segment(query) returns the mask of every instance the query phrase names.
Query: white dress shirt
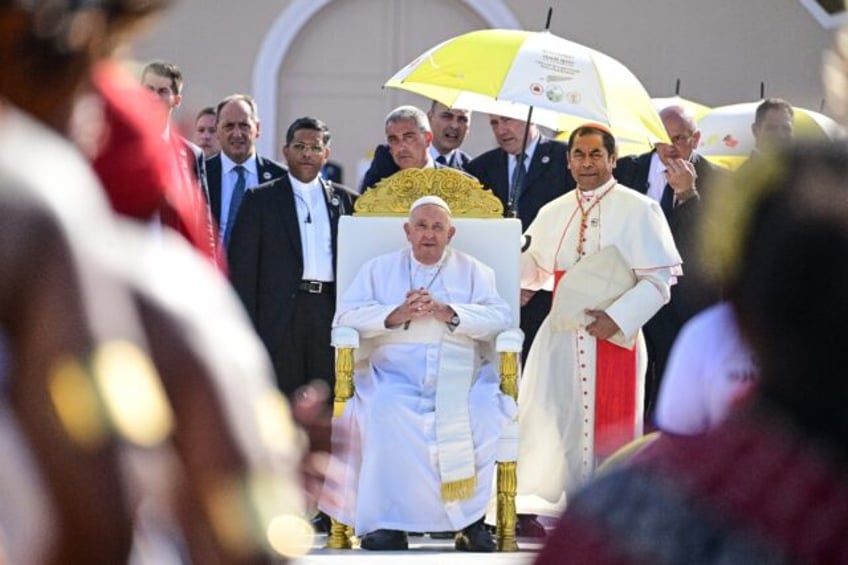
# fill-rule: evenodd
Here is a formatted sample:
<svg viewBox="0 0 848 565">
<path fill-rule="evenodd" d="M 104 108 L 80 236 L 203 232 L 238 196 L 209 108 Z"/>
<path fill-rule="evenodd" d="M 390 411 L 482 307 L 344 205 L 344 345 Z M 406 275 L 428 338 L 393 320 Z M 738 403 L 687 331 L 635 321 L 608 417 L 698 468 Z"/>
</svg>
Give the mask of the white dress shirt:
<svg viewBox="0 0 848 565">
<path fill-rule="evenodd" d="M 666 168 L 660 159 L 658 153 L 655 152 L 652 156 L 649 168 L 648 179 L 648 186 L 646 195 L 653 200 L 661 203 L 664 190 L 667 183 L 667 178 L 665 174 Z"/>
<path fill-rule="evenodd" d="M 238 164 L 233 161 L 221 151 L 221 213 L 218 219 L 221 237 L 226 233 L 227 227 L 229 210 L 235 186 L 238 179 L 238 174 L 234 169 Z M 253 155 L 244 162 L 239 164 L 245 168 L 245 189 L 259 185 L 257 164 L 255 155 Z"/>
<path fill-rule="evenodd" d="M 309 183 L 303 183 L 289 174 L 289 179 L 293 190 L 298 219 L 298 224 L 301 236 L 301 248 L 304 268 L 303 273 L 303 280 L 312 280 L 328 282 L 334 281 L 331 226 L 322 185 L 318 176 Z"/>
<path fill-rule="evenodd" d="M 526 156 L 525 165 L 526 172 L 529 172 L 530 166 L 537 145 L 540 138 L 538 135 L 535 139 L 528 140 L 528 144 L 525 148 L 524 152 Z M 509 155 L 508 162 L 508 174 L 507 178 L 511 181 L 518 161 L 518 155 Z"/>
</svg>

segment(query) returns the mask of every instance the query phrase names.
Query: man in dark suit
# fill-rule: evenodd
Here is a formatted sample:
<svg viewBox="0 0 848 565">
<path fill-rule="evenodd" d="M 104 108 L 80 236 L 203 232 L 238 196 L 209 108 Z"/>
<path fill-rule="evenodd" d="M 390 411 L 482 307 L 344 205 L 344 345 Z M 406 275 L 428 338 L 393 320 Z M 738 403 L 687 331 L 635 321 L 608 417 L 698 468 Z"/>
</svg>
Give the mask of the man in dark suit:
<svg viewBox="0 0 848 565">
<path fill-rule="evenodd" d="M 249 190 L 241 205 L 228 250 L 231 281 L 271 357 L 280 389 L 290 398 L 296 390 L 316 379 L 326 382 L 332 391 L 334 380 L 334 352 L 330 344 L 330 334 L 335 305 L 335 278 L 337 229 L 339 217 L 352 212 L 354 195 L 324 180 L 319 173 L 329 157 L 330 133 L 324 123 L 314 118 L 306 117 L 294 121 L 287 131 L 283 152 L 289 167 L 288 174 Z"/>
<path fill-rule="evenodd" d="M 499 147 L 482 154 L 471 161 L 465 171 L 476 177 L 487 189 L 491 189 L 503 202 L 505 210 L 513 209 L 522 223 L 522 231 L 526 230 L 542 206 L 574 188 L 574 180 L 567 167 L 567 145 L 541 136 L 535 124 L 530 124 L 524 162 L 526 170 L 519 186 L 511 180 L 516 178 L 517 156 L 521 154 L 526 122 L 502 116 L 490 115 L 490 125 Z M 522 358 L 526 359 L 527 354 L 538 329 L 551 307 L 551 291 L 543 290 L 536 292 L 522 290 L 521 327 L 525 334 Z"/>
<path fill-rule="evenodd" d="M 176 229 L 183 234 L 203 253 L 212 255 L 217 262 L 221 257 L 217 244 L 215 226 L 208 208 L 209 195 L 204 154 L 201 148 L 182 136 L 173 126 L 171 118 L 175 109 L 181 105 L 184 82 L 182 72 L 176 64 L 164 61 L 153 61 L 144 67 L 140 83 L 160 101 L 165 110 L 161 125 L 162 137 L 170 151 L 169 162 L 164 165 L 172 172 L 168 176 L 172 184 L 168 189 L 169 207 L 159 213 L 159 221 Z M 198 189 L 203 197 L 197 194 Z"/>
<path fill-rule="evenodd" d="M 205 157 L 201 148 L 172 129 L 171 118 L 175 109 L 181 105 L 184 80 L 181 70 L 176 64 L 164 61 L 153 61 L 145 66 L 142 72 L 141 79 L 142 85 L 161 101 L 166 111 L 165 122 L 162 127 L 164 139 L 174 146 L 180 157 L 193 165 L 191 171 L 207 199 L 208 193 L 205 168 Z"/>
<path fill-rule="evenodd" d="M 222 152 L 207 160 L 206 165 L 209 190 L 209 203 L 212 215 L 218 226 L 225 246 L 228 244 L 232 228 L 246 189 L 284 176 L 287 172 L 285 168 L 272 160 L 256 154 L 255 141 L 260 135 L 260 123 L 256 104 L 252 96 L 241 94 L 234 94 L 221 101 L 216 108 L 217 118 L 217 133 Z"/>
<path fill-rule="evenodd" d="M 470 156 L 459 149 L 468 134 L 471 115 L 470 111 L 449 108 L 443 104 L 433 101 L 427 116 L 432 136 L 432 140 L 428 150 L 433 161 L 439 165 L 464 170 L 471 160 Z M 401 167 L 393 160 L 388 144 L 377 145 L 371 165 L 366 173 L 360 186 L 361 192 L 373 186 L 383 179 L 399 171 Z"/>
<path fill-rule="evenodd" d="M 645 416 L 650 418 L 670 350 L 682 325 L 698 312 L 719 299 L 719 291 L 708 282 L 697 254 L 696 229 L 702 210 L 702 197 L 708 196 L 711 178 L 717 174 L 717 168 L 696 152 L 701 135 L 692 116 L 682 106 L 670 106 L 659 113 L 672 144 L 658 143 L 655 150 L 639 156 L 626 156 L 617 161 L 614 175 L 619 182 L 660 202 L 669 224 L 678 249 L 684 262 L 684 274 L 672 288 L 670 301 L 643 328 L 649 355 L 645 402 Z"/>
</svg>

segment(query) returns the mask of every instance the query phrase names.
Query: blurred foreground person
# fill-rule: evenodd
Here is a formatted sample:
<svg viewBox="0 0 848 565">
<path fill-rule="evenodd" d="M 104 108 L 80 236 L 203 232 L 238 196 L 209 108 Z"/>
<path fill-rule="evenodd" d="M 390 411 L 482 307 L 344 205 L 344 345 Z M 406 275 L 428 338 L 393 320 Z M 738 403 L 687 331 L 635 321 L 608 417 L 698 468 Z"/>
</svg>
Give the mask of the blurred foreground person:
<svg viewBox="0 0 848 565">
<path fill-rule="evenodd" d="M 96 179 L 77 151 L 55 133 L 66 133 L 78 89 L 96 61 L 126 32 L 162 8 L 164 2 L 101 1 L 66 7 L 47 2 L 0 1 L 0 203 L 3 207 L 3 244 L 0 248 L 0 328 L 8 343 L 0 351 L 1 400 L 12 408 L 3 412 L 1 441 L 15 449 L 0 469 L 4 501 L 0 515 L 0 548 L 11 563 L 122 563 L 152 563 L 192 561 L 198 563 L 265 563 L 306 550 L 311 542 L 309 523 L 303 519 L 303 492 L 297 476 L 301 443 L 285 402 L 272 387 L 270 364 L 226 281 L 179 238 L 165 230 L 157 239 L 146 226 L 123 221 L 111 214 Z M 143 353 L 148 346 L 155 369 Z M 51 132 L 32 118 L 54 127 Z"/>
<path fill-rule="evenodd" d="M 759 360 L 761 375 L 756 394 L 716 429 L 698 437 L 662 437 L 635 458 L 633 464 L 597 479 L 572 501 L 552 539 L 539 556 L 536 563 L 847 563 L 848 551 L 848 420 L 845 416 L 848 388 L 840 355 L 845 343 L 839 328 L 848 315 L 848 260 L 848 150 L 837 144 L 783 149 L 733 178 L 734 188 L 712 202 L 711 214 L 721 217 L 724 234 L 710 233 L 705 237 L 719 268 L 741 331 Z"/>
<path fill-rule="evenodd" d="M 0 100 L 0 249 L 0 448 L 4 458 L 0 470 L 0 563 L 66 563 L 123 562 L 129 554 L 132 532 L 126 488 L 120 470 L 118 441 L 103 427 L 92 390 L 97 347 L 107 339 L 137 339 L 128 292 L 114 279 L 103 274 L 98 239 L 71 228 L 73 221 L 102 222 L 108 231 L 110 213 L 102 201 L 98 210 L 97 190 L 85 192 L 86 183 L 94 183 L 93 174 L 67 143 Z M 22 152 L 51 161 L 51 167 L 40 167 Z M 68 425 L 67 413 L 76 414 L 78 426 Z M 63 182 L 62 190 L 54 190 L 56 182 Z"/>
</svg>

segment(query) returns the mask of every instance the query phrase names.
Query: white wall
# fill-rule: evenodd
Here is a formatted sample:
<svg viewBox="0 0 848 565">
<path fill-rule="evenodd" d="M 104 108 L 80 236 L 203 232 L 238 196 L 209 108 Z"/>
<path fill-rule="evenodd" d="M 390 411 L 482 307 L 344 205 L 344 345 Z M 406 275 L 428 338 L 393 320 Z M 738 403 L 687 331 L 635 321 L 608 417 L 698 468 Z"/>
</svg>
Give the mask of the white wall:
<svg viewBox="0 0 848 565">
<path fill-rule="evenodd" d="M 273 108 L 276 119 L 263 121 L 265 152 L 278 157 L 284 128 L 293 118 L 309 113 L 327 121 L 334 133 L 333 156 L 343 161 L 349 185 L 357 162 L 382 138 L 382 117 L 398 103 L 424 103 L 420 98 L 382 91 L 380 86 L 391 74 L 425 48 L 445 38 L 486 25 L 486 10 L 501 11 L 487 17 L 506 22 L 512 17 L 524 29 L 542 29 L 549 4 L 556 4 L 550 28 L 554 33 L 605 52 L 629 66 L 653 96 L 672 96 L 677 78 L 681 80 L 681 95 L 713 106 L 759 99 L 760 82 L 764 80 L 766 96 L 783 96 L 797 105 L 819 110 L 823 95 L 820 77 L 821 51 L 831 44 L 831 32 L 822 28 L 797 0 L 572 0 L 552 3 L 548 0 L 322 0 L 301 28 L 290 30 L 292 41 L 272 82 L 278 94 Z M 185 115 L 234 92 L 251 92 L 254 87 L 254 66 L 270 31 L 286 7 L 304 7 L 301 1 L 246 0 L 224 3 L 201 0 L 181 0 L 152 33 L 136 46 L 138 59 L 165 58 L 180 64 L 187 78 Z M 491 134 L 483 116 L 475 116 L 466 149 L 473 155 L 492 146 Z"/>
</svg>

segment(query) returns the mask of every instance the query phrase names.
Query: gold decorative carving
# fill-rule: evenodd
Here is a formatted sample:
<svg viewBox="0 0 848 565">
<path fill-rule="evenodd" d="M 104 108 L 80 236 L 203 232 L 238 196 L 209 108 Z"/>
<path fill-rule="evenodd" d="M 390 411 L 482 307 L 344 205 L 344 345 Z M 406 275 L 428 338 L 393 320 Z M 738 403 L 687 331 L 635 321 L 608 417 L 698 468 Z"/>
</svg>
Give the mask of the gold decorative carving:
<svg viewBox="0 0 848 565">
<path fill-rule="evenodd" d="M 351 531 L 350 527 L 336 520 L 331 518 L 330 532 L 329 532 L 327 540 L 327 549 L 352 549 L 351 538 Z"/>
<path fill-rule="evenodd" d="M 498 551 L 505 552 L 514 552 L 519 550 L 515 535 L 516 523 L 517 519 L 515 501 L 517 486 L 517 461 L 497 462 L 497 508 L 496 531 L 496 542 Z"/>
<path fill-rule="evenodd" d="M 350 347 L 344 347 L 337 350 L 336 369 L 336 379 L 334 391 L 334 400 L 333 417 L 339 417 L 343 414 L 347 401 L 353 396 L 354 390 L 353 378 L 354 358 L 354 349 Z"/>
<path fill-rule="evenodd" d="M 491 191 L 486 189 L 473 177 L 455 169 L 447 168 L 439 169 L 404 169 L 382 180 L 366 191 L 355 201 L 354 214 L 360 216 L 406 216 L 412 203 L 420 197 L 431 195 L 439 196 L 449 204 L 453 217 L 486 218 L 503 218 L 503 204 Z"/>
<path fill-rule="evenodd" d="M 518 388 L 518 365 L 516 352 L 500 352 L 501 391 L 515 400 L 517 400 Z"/>
</svg>

